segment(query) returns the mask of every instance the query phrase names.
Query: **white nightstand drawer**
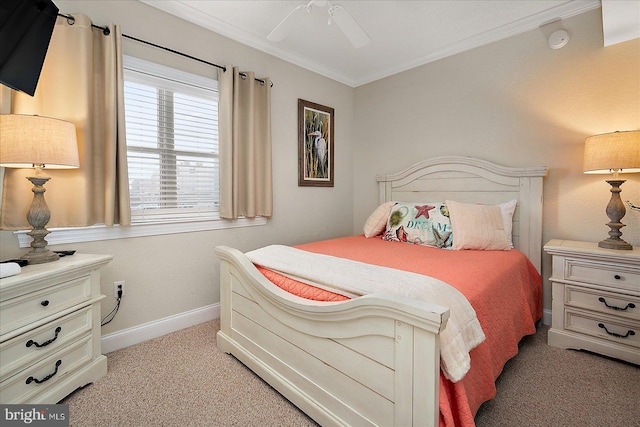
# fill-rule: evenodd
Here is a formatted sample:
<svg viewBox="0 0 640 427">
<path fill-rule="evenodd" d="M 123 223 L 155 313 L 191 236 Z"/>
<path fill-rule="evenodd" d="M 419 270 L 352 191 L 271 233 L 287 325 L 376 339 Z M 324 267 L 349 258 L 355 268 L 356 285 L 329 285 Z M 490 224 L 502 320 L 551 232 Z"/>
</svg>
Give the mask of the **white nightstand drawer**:
<svg viewBox="0 0 640 427">
<path fill-rule="evenodd" d="M 637 321 L 640 320 L 640 297 L 615 293 L 589 288 L 581 287 L 570 285 L 565 285 L 565 304 L 568 306 L 586 309 L 621 317 Z"/>
<path fill-rule="evenodd" d="M 26 295 L 4 301 L 0 305 L 0 333 L 4 334 L 23 326 L 85 301 L 89 300 L 91 293 L 91 282 L 89 274 Z"/>
<path fill-rule="evenodd" d="M 40 362 L 0 383 L 0 391 L 3 403 L 8 404 L 28 401 L 33 396 L 55 386 L 58 381 L 62 379 L 69 373 L 90 362 L 92 358 L 92 336 L 87 336 L 62 349 Z"/>
<path fill-rule="evenodd" d="M 586 242 L 554 239 L 545 244 L 545 251 L 552 255 L 552 273 L 550 279 L 552 286 L 552 322 L 548 337 L 549 344 L 557 347 L 587 350 L 634 363 L 640 363 L 640 247 L 635 247 L 631 250 L 618 250 L 601 248 L 597 242 Z"/>
<path fill-rule="evenodd" d="M 44 325 L 0 344 L 0 351 L 2 355 L 0 370 L 0 381 L 3 381 L 17 372 L 26 368 L 37 360 L 45 357 L 84 334 L 88 334 L 92 326 L 92 316 L 91 306 L 88 306 Z"/>
<path fill-rule="evenodd" d="M 76 389 L 101 378 L 107 371 L 107 358 L 100 354 L 101 329 L 100 320 L 100 302 L 104 297 L 100 292 L 100 269 L 112 259 L 111 255 L 76 254 L 59 259 L 54 262 L 25 266 L 19 274 L 0 279 L 0 404 L 55 404 Z M 29 376 L 34 378 L 28 382 Z"/>
<path fill-rule="evenodd" d="M 636 268 L 627 267 L 602 263 L 597 263 L 567 258 L 565 261 L 565 278 L 569 280 L 586 283 L 606 285 L 612 285 L 620 288 L 633 289 L 638 289 L 640 282 L 640 271 Z"/>
<path fill-rule="evenodd" d="M 640 326 L 636 323 L 623 321 L 605 316 L 599 316 L 596 314 L 575 311 L 568 309 L 565 312 L 565 329 L 603 339 L 640 348 Z"/>
</svg>

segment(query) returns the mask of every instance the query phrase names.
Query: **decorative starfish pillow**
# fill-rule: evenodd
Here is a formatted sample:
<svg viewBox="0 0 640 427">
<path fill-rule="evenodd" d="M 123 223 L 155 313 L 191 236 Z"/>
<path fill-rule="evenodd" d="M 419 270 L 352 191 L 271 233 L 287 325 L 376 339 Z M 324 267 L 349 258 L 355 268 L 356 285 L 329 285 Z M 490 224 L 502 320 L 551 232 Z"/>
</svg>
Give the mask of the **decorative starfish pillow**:
<svg viewBox="0 0 640 427">
<path fill-rule="evenodd" d="M 450 249 L 452 245 L 452 240 L 451 236 L 452 230 L 447 207 L 444 202 L 414 203 L 404 203 L 398 202 L 391 210 L 383 239 L 389 241 L 397 241 L 423 245 L 446 249 Z"/>
</svg>

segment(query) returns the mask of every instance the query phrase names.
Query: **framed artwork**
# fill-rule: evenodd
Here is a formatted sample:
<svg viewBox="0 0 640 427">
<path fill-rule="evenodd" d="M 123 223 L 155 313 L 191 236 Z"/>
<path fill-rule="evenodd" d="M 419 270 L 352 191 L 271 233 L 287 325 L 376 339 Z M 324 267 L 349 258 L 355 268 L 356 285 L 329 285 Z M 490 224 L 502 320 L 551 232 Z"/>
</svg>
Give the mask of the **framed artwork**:
<svg viewBox="0 0 640 427">
<path fill-rule="evenodd" d="M 334 187 L 334 109 L 298 98 L 298 137 L 299 141 L 298 148 L 299 177 L 298 186 L 319 186 Z"/>
</svg>

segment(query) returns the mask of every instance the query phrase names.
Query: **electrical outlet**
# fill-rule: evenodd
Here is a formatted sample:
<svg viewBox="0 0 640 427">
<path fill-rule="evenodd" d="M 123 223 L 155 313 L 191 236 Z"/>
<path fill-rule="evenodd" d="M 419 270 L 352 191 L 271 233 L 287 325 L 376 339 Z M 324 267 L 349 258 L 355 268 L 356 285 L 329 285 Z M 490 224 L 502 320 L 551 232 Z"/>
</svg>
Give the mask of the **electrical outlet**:
<svg viewBox="0 0 640 427">
<path fill-rule="evenodd" d="M 121 292 L 121 297 L 124 296 L 124 289 L 125 281 L 117 281 L 115 282 L 114 283 L 114 297 L 117 298 L 119 297 L 118 293 Z"/>
</svg>

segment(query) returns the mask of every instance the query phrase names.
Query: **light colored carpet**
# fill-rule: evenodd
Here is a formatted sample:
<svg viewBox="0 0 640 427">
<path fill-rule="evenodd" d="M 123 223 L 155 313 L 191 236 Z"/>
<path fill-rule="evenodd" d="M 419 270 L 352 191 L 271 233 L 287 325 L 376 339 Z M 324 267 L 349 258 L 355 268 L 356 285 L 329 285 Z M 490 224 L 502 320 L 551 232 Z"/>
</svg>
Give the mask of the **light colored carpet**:
<svg viewBox="0 0 640 427">
<path fill-rule="evenodd" d="M 507 363 L 496 383 L 497 391 L 496 397 L 482 405 L 476 416 L 477 427 L 505 426 L 554 427 L 566 426 L 574 427 L 640 427 L 640 367 L 635 365 L 586 352 L 562 349 L 546 345 L 548 327 L 540 327 L 535 335 L 523 338 L 519 346 L 519 353 Z"/>
<path fill-rule="evenodd" d="M 77 391 L 62 402 L 69 404 L 71 426 L 120 426 L 317 426 L 314 422 L 234 358 L 218 350 L 215 344 L 215 335 L 220 327 L 217 319 L 108 354 L 108 373 L 97 382 Z"/>
<path fill-rule="evenodd" d="M 315 426 L 315 423 L 235 359 L 219 351 L 215 344 L 215 334 L 219 328 L 218 319 L 108 354 L 108 374 L 97 382 L 75 392 L 62 402 L 70 404 L 70 426 Z M 541 327 L 536 335 L 523 339 L 519 354 L 507 364 L 497 383 L 498 395 L 481 407 L 476 420 L 478 427 L 499 426 L 640 426 L 640 367 L 586 353 L 557 349 L 546 345 L 547 328 Z"/>
</svg>

